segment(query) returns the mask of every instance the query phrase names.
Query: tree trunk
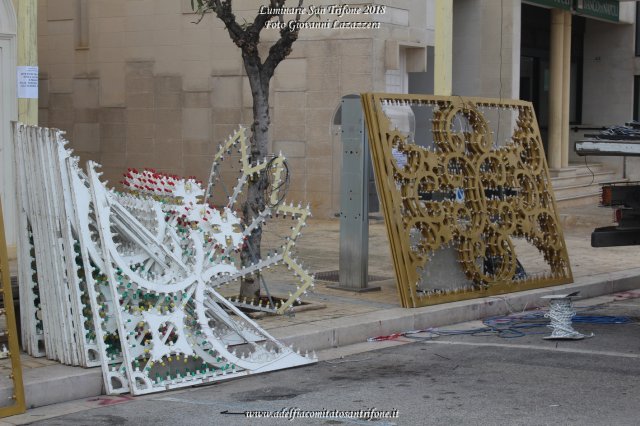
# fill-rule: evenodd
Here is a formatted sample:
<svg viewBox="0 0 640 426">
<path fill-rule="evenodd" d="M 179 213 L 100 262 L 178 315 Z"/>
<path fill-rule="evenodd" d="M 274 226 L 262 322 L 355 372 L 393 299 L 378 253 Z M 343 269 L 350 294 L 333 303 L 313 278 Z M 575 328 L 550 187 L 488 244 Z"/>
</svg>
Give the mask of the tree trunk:
<svg viewBox="0 0 640 426">
<path fill-rule="evenodd" d="M 252 24 L 242 26 L 238 24 L 232 10 L 232 0 L 198 0 L 191 5 L 197 4 L 197 9 L 203 16 L 209 10 L 214 11 L 219 19 L 223 22 L 233 42 L 241 49 L 244 66 L 249 80 L 252 93 L 254 119 L 251 127 L 252 133 L 250 144 L 250 160 L 253 164 L 266 158 L 269 138 L 268 134 L 270 122 L 269 111 L 269 84 L 278 64 L 290 54 L 293 42 L 298 38 L 298 29 L 281 29 L 279 39 L 271 45 L 267 58 L 262 63 L 259 52 L 260 33 L 268 21 L 275 18 L 283 21 L 283 15 L 278 13 L 259 13 Z M 268 185 L 268 170 L 255 177 L 251 177 L 248 184 L 246 201 L 242 207 L 244 223 L 248 226 L 265 206 L 265 191 Z M 246 266 L 261 259 L 261 227 L 257 227 L 248 237 L 246 246 L 241 253 L 242 266 Z M 242 279 L 240 297 L 251 300 L 260 296 L 260 281 L 259 272 Z M 269 0 L 269 5 L 276 9 L 283 6 L 286 0 Z M 298 5 L 301 6 L 303 0 L 298 0 Z M 300 20 L 300 14 L 296 14 L 296 19 Z"/>
<path fill-rule="evenodd" d="M 254 164 L 265 159 L 268 149 L 270 117 L 269 112 L 269 83 L 271 76 L 263 75 L 259 58 L 250 58 L 244 57 L 245 68 L 248 76 L 252 92 L 253 106 L 253 115 L 254 119 L 251 127 L 252 133 L 250 143 L 250 162 Z M 268 184 L 267 174 L 264 170 L 258 177 L 254 176 L 249 179 L 246 200 L 242 208 L 244 222 L 248 226 L 265 206 L 265 191 Z M 262 227 L 257 227 L 248 238 L 247 243 L 248 247 L 243 250 L 241 254 L 242 265 L 245 266 L 260 260 L 261 256 L 261 245 Z M 250 300 L 260 297 L 260 286 L 259 271 L 244 278 L 241 283 L 240 297 Z"/>
</svg>

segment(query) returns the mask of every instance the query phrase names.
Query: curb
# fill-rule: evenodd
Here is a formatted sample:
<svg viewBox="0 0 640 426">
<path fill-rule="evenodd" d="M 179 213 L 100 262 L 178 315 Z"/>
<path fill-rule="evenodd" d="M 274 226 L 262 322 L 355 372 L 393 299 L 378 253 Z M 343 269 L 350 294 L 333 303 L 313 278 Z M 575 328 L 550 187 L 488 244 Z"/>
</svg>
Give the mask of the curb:
<svg viewBox="0 0 640 426">
<path fill-rule="evenodd" d="M 367 338 L 411 330 L 442 326 L 481 319 L 487 317 L 508 314 L 512 312 L 547 305 L 539 299 L 544 295 L 562 294 L 578 291 L 581 299 L 595 297 L 640 288 L 640 267 L 621 271 L 577 278 L 574 283 L 457 302 L 412 309 L 395 308 L 372 312 L 356 316 L 321 321 L 269 330 L 272 335 L 287 344 L 296 346 L 304 350 L 320 350 L 364 342 Z"/>
<path fill-rule="evenodd" d="M 100 396 L 103 392 L 102 374 L 99 368 L 86 369 L 58 364 L 23 370 L 24 390 L 27 409 L 92 397 Z M 13 392 L 12 388 L 0 388 L 0 398 L 9 398 Z"/>
<path fill-rule="evenodd" d="M 268 330 L 272 335 L 288 345 L 292 345 L 305 351 L 316 351 L 366 342 L 367 338 L 404 331 L 449 325 L 513 312 L 545 305 L 539 298 L 546 295 L 580 291 L 580 298 L 590 298 L 640 288 L 640 268 L 626 270 L 578 278 L 575 283 L 489 297 L 418 308 L 408 309 L 399 307 L 358 315 L 289 326 Z M 84 369 L 59 365 L 37 368 L 25 373 L 25 392 L 27 399 L 27 407 L 32 408 L 75 400 L 99 396 L 103 391 L 101 372 L 99 368 Z M 0 396 L 7 391 L 1 388 Z"/>
</svg>

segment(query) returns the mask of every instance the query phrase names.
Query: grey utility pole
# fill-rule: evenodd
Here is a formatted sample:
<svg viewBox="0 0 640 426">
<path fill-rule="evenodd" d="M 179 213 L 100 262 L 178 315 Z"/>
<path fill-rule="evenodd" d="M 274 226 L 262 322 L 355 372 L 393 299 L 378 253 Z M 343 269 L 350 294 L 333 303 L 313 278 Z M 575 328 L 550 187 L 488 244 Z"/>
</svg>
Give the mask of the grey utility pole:
<svg viewBox="0 0 640 426">
<path fill-rule="evenodd" d="M 380 290 L 380 287 L 368 287 L 368 218 L 369 208 L 368 191 L 369 169 L 369 150 L 360 96 L 356 95 L 348 95 L 342 98 L 341 112 L 342 140 L 342 156 L 340 222 L 339 284 L 330 288 L 360 292 Z"/>
</svg>

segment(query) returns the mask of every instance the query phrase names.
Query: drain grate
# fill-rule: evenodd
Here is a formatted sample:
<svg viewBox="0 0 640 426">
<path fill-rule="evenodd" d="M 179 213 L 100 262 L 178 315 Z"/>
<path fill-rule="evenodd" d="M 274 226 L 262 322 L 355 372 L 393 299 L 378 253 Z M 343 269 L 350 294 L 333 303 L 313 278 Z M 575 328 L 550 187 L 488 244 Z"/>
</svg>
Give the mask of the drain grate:
<svg viewBox="0 0 640 426">
<path fill-rule="evenodd" d="M 339 272 L 340 271 L 336 270 L 329 271 L 319 272 L 315 274 L 315 279 L 323 281 L 335 282 L 339 282 Z M 368 282 L 380 281 L 390 279 L 389 277 L 373 275 L 368 275 Z"/>
</svg>

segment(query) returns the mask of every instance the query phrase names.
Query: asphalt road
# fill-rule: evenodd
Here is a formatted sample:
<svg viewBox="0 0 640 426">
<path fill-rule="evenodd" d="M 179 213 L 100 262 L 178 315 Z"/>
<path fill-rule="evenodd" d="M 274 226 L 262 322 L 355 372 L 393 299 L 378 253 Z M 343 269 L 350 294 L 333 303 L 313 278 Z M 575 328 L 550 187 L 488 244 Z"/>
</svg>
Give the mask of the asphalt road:
<svg viewBox="0 0 640 426">
<path fill-rule="evenodd" d="M 634 425 L 640 424 L 640 323 L 621 325 L 602 325 L 584 324 L 575 327 L 586 333 L 594 332 L 596 336 L 581 341 L 559 342 L 542 340 L 542 333 L 508 339 L 491 336 L 450 336 L 361 353 L 308 366 L 182 391 L 152 395 L 125 403 L 76 413 L 35 423 L 45 425 L 234 425 L 307 424 L 334 425 L 366 424 L 389 425 Z M 360 419 L 339 418 L 286 420 L 282 419 L 247 419 L 243 413 L 248 410 L 277 411 L 289 408 L 308 410 L 397 410 L 398 418 L 370 422 Z M 633 313 L 640 317 L 640 304 L 637 300 L 594 312 L 599 315 Z M 473 327 L 478 324 L 465 324 L 456 327 Z"/>
</svg>

